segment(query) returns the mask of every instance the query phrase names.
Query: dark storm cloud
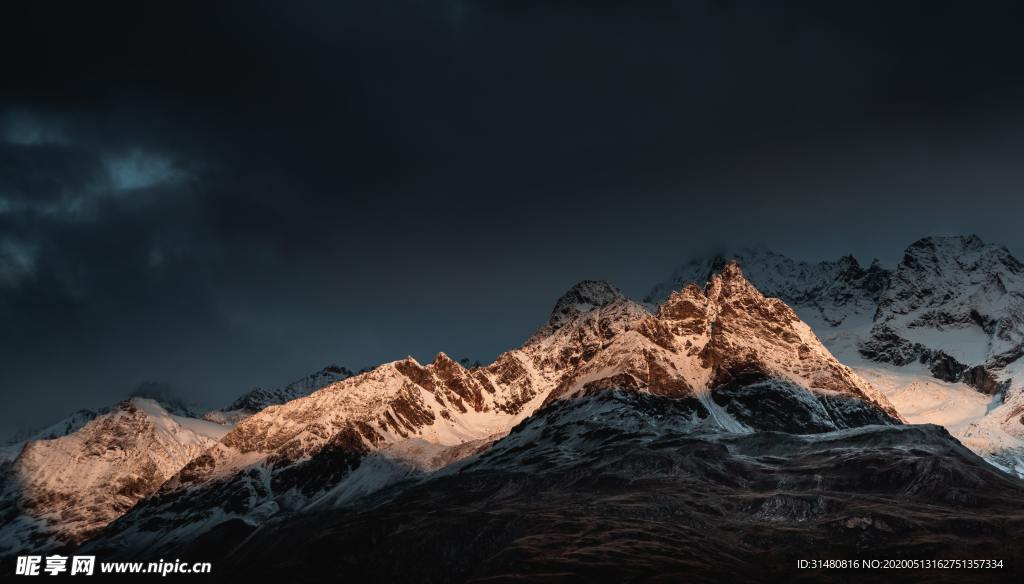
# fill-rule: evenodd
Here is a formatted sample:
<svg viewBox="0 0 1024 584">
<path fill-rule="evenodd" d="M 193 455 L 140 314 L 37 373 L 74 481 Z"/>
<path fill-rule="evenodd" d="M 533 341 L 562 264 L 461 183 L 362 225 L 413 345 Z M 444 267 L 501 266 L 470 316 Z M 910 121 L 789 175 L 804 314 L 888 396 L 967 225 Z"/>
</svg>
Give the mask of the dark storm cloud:
<svg viewBox="0 0 1024 584">
<path fill-rule="evenodd" d="M 848 253 L 894 259 L 908 241 L 929 233 L 971 231 L 1024 252 L 1019 228 L 1022 132 L 1019 11 L 1013 4 L 656 2 L 641 9 L 628 3 L 323 2 L 285 8 L 274 3 L 52 4 L 39 2 L 3 7 L 0 38 L 5 64 L 0 83 L 0 377 L 5 403 L 0 425 L 40 423 L 71 409 L 110 402 L 144 382 L 168 383 L 189 399 L 222 404 L 253 384 L 281 384 L 331 362 L 358 367 L 411 354 L 426 360 L 436 351 L 485 359 L 527 337 L 563 290 L 585 276 L 611 279 L 636 295 L 689 257 L 734 244 L 765 244 L 808 259 Z"/>
</svg>

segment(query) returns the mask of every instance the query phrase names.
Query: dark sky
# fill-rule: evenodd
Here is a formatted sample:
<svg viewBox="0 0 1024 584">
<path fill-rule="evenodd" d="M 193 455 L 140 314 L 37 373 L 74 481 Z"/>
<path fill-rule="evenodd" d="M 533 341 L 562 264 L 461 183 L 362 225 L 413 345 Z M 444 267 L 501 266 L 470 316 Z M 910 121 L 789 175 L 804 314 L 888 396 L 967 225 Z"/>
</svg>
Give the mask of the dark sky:
<svg viewBox="0 0 1024 584">
<path fill-rule="evenodd" d="M 920 2 L 710 2 L 646 3 L 408 2 L 197 3 L 5 3 L 0 15 L 0 430 L 37 425 L 81 407 L 113 403 L 144 382 L 167 383 L 186 398 L 219 406 L 253 385 L 279 385 L 333 362 L 355 368 L 411 354 L 425 360 L 438 351 L 485 360 L 528 337 L 563 291 L 581 278 L 609 279 L 637 297 L 682 261 L 732 245 L 759 244 L 810 260 L 847 254 L 894 261 L 905 245 L 923 235 L 973 232 L 1023 253 L 1024 51 L 1020 9 L 1012 3 Z"/>
</svg>

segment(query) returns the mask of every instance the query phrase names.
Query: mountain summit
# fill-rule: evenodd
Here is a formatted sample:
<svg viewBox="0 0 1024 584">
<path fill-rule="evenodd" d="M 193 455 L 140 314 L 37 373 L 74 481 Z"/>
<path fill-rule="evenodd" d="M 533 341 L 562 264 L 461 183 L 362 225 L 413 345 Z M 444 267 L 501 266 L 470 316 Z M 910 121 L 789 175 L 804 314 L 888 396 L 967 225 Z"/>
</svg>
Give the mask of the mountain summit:
<svg viewBox="0 0 1024 584">
<path fill-rule="evenodd" d="M 409 358 L 382 365 L 371 371 L 332 383 L 307 396 L 265 409 L 245 419 L 205 453 L 191 461 L 152 498 L 112 525 L 101 545 L 119 549 L 156 545 L 184 545 L 198 534 L 239 520 L 252 526 L 284 513 L 348 504 L 392 484 L 420 476 L 485 450 L 517 425 L 541 413 L 607 394 L 670 399 L 665 407 L 691 414 L 676 419 L 676 432 L 747 433 L 762 430 L 814 433 L 874 424 L 900 424 L 899 416 L 886 400 L 830 355 L 810 330 L 782 301 L 763 297 L 732 262 L 702 290 L 692 286 L 673 294 L 654 315 L 605 282 L 581 282 L 560 298 L 550 320 L 520 348 L 505 353 L 489 366 L 468 369 L 441 353 L 428 365 Z"/>
<path fill-rule="evenodd" d="M 758 290 L 780 297 L 811 327 L 831 353 L 886 394 L 909 421 L 941 423 L 967 445 L 1004 470 L 1024 476 L 1024 320 L 1024 265 L 1003 246 L 987 243 L 975 235 L 926 237 L 909 244 L 895 269 L 882 268 L 877 261 L 865 268 L 851 256 L 818 263 L 795 260 L 770 251 L 745 249 L 686 264 L 648 294 L 648 302 L 667 299 L 671 290 L 689 282 L 704 283 L 708 273 L 719 270 L 731 259 L 737 260 Z"/>
<path fill-rule="evenodd" d="M 625 295 L 615 286 L 605 281 L 589 280 L 583 280 L 572 287 L 558 300 L 545 327 L 541 329 L 541 333 L 549 333 L 556 330 L 576 317 L 616 302 L 626 299 Z"/>
<path fill-rule="evenodd" d="M 665 281 L 654 286 L 644 299 L 652 306 L 661 303 L 674 291 L 692 283 L 702 285 L 733 260 L 742 266 L 747 278 L 766 296 L 779 298 L 798 311 L 804 320 L 815 326 L 820 322 L 828 326 L 837 326 L 857 319 L 866 314 L 869 319 L 875 312 L 880 296 L 887 286 L 890 273 L 875 259 L 866 269 L 850 254 L 835 261 L 811 262 L 796 260 L 769 250 L 757 248 L 743 248 L 735 251 L 719 254 L 706 259 L 696 259 L 679 268 Z"/>
<path fill-rule="evenodd" d="M 700 567 L 701 558 L 722 558 L 704 544 L 722 546 L 748 525 L 762 529 L 763 541 L 791 538 L 865 543 L 876 552 L 888 536 L 857 540 L 861 532 L 893 534 L 907 554 L 931 545 L 912 536 L 922 525 L 929 534 L 946 518 L 969 533 L 996 533 L 1024 489 L 968 451 L 937 426 L 910 426 L 887 396 L 852 369 L 839 362 L 799 313 L 805 311 L 839 348 L 863 342 L 862 336 L 836 338 L 853 330 L 870 334 L 878 302 L 892 289 L 878 286 L 879 270 L 847 258 L 812 269 L 765 254 L 775 267 L 751 267 L 801 303 L 796 311 L 783 300 L 765 295 L 736 262 L 726 260 L 703 282 L 672 289 L 656 307 L 633 302 L 608 283 L 585 280 L 565 293 L 539 331 L 486 366 L 466 367 L 441 351 L 427 364 L 408 357 L 357 374 L 331 367 L 276 392 L 251 392 L 220 415 L 239 420 L 233 428 L 171 414 L 149 401 L 137 397 L 56 440 L 31 441 L 5 469 L 4 501 L 14 512 L 4 527 L 5 553 L 86 542 L 79 551 L 113 559 L 150 555 L 223 560 L 235 570 L 262 556 L 278 568 L 310 553 L 305 547 L 277 556 L 267 551 L 283 541 L 323 542 L 310 549 L 358 550 L 357 576 L 430 571 L 430 557 L 454 553 L 467 563 L 443 567 L 461 578 L 472 574 L 539 573 L 564 569 L 565 533 L 580 533 L 584 525 L 598 526 L 594 547 L 572 545 L 596 562 L 609 547 L 664 549 L 664 533 L 692 550 L 685 568 Z M 433 551 L 397 567 L 375 533 L 405 543 L 409 518 L 414 518 L 416 539 Z M 629 567 L 633 575 L 683 566 L 659 562 Z M 983 497 L 998 519 L 961 504 Z M 546 542 L 538 549 L 514 550 L 535 534 Z M 751 570 L 760 545 L 738 552 Z M 533 511 L 557 522 L 527 520 Z M 471 559 L 479 545 L 487 557 Z"/>
<path fill-rule="evenodd" d="M 526 342 L 486 367 L 466 369 L 442 353 L 425 365 L 407 358 L 332 384 L 310 395 L 254 414 L 89 544 L 84 552 L 134 558 L 143 553 L 216 559 L 235 572 L 332 578 L 445 581 L 530 579 L 529 575 L 584 574 L 596 580 L 699 576 L 726 571 L 745 581 L 774 580 L 780 565 L 791 566 L 813 541 L 833 552 L 855 548 L 874 557 L 893 552 L 900 557 L 990 551 L 1011 558 L 1024 520 L 1015 510 L 1024 487 L 983 462 L 937 426 L 904 426 L 891 403 L 854 372 L 837 361 L 793 310 L 779 299 L 766 297 L 729 262 L 704 285 L 673 291 L 654 313 L 625 298 L 576 303 L 556 328 L 547 324 Z M 994 547 L 977 539 L 976 533 L 996 534 Z M 316 562 L 327 554 L 341 554 L 342 562 Z M 937 530 L 950 536 L 936 544 Z"/>
<path fill-rule="evenodd" d="M 165 481 L 222 437 L 228 429 L 216 424 L 175 414 L 153 399 L 134 397 L 120 403 L 64 436 L 27 442 L 16 458 L 0 467 L 0 504 L 5 511 L 1 520 L 0 556 L 27 550 L 36 550 L 76 544 L 95 535 L 110 522 L 156 491 Z"/>
<path fill-rule="evenodd" d="M 962 369 L 935 372 L 953 378 L 970 366 L 984 366 L 986 371 L 996 372 L 1024 355 L 1024 266 L 1004 247 L 984 243 L 976 236 L 922 238 L 909 246 L 878 303 L 873 336 L 879 341 L 896 334 L 905 342 L 901 348 L 918 347 L 902 358 L 919 358 L 924 350 L 955 359 L 957 365 L 947 365 L 947 369 Z M 977 379 L 980 390 L 993 393 L 1000 389 L 996 374 L 991 380 Z M 876 344 L 868 348 L 880 359 L 901 359 Z"/>
<path fill-rule="evenodd" d="M 656 394 L 697 397 L 725 429 L 736 431 L 745 428 L 816 432 L 872 423 L 893 423 L 900 417 L 886 399 L 835 359 L 791 309 L 778 299 L 766 298 L 745 278 L 737 262 L 729 262 L 702 289 L 692 285 L 670 295 L 654 314 L 641 317 L 574 372 L 552 394 L 547 401 L 604 387 L 634 387 Z M 779 409 L 751 414 L 750 399 L 765 403 L 776 401 Z"/>
</svg>

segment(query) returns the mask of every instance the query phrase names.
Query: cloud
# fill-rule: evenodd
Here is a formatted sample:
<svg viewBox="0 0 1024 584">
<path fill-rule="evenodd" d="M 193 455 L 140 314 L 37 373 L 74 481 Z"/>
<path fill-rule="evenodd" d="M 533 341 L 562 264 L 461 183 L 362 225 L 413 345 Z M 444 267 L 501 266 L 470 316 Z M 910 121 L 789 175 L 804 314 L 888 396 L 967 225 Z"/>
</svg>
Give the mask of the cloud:
<svg viewBox="0 0 1024 584">
<path fill-rule="evenodd" d="M 18 282 L 32 274 L 34 270 L 37 250 L 31 244 L 21 241 L 10 239 L 0 240 L 0 288 L 16 286 Z"/>
<path fill-rule="evenodd" d="M 8 111 L 0 119 L 0 128 L 2 128 L 3 141 L 10 144 L 29 146 L 60 144 L 65 143 L 66 139 L 63 127 L 52 120 L 41 119 L 35 116 L 31 111 Z"/>
<path fill-rule="evenodd" d="M 7 143 L 0 143 L 0 196 L 6 201 L 8 207 L 18 204 L 43 211 L 52 205 L 58 206 L 61 201 L 70 201 L 86 193 L 104 189 L 107 185 L 108 177 L 95 153 L 90 151 L 64 145 L 27 145 Z"/>
<path fill-rule="evenodd" d="M 169 181 L 183 180 L 186 176 L 180 170 L 175 168 L 172 162 L 167 158 L 137 150 L 133 150 L 127 154 L 111 156 L 104 161 L 114 189 L 121 191 L 141 189 Z"/>
</svg>

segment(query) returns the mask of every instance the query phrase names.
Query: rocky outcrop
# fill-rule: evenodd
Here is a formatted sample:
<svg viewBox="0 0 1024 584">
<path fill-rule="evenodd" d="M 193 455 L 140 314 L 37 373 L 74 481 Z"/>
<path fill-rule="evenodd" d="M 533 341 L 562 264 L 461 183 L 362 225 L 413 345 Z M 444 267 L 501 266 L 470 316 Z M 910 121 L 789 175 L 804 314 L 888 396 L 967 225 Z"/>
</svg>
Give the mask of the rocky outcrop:
<svg viewBox="0 0 1024 584">
<path fill-rule="evenodd" d="M 576 318 L 592 311 L 616 302 L 626 300 L 625 296 L 618 288 L 606 281 L 585 280 L 576 284 L 562 296 L 558 300 L 547 323 L 537 334 L 547 335 Z"/>
<path fill-rule="evenodd" d="M 721 400 L 726 414 L 749 411 L 734 399 L 740 388 L 757 386 L 759 395 L 780 392 L 789 396 L 791 387 L 804 401 L 790 402 L 795 409 L 812 408 L 802 414 L 819 417 L 818 425 L 810 424 L 800 428 L 807 431 L 822 431 L 848 427 L 846 420 L 855 420 L 858 416 L 827 415 L 845 397 L 851 407 L 865 407 L 864 419 L 879 423 L 893 423 L 900 418 L 886 399 L 834 358 L 796 314 L 781 300 L 764 297 L 744 276 L 736 262 L 730 262 L 702 289 L 692 285 L 670 295 L 654 314 L 640 318 L 596 356 L 574 372 L 548 396 L 547 402 L 610 387 L 639 389 L 662 396 L 711 396 L 710 407 Z M 761 429 L 756 419 L 751 419 L 748 428 Z M 776 380 L 781 383 L 762 383 L 766 380 Z"/>
<path fill-rule="evenodd" d="M 874 361 L 900 366 L 908 365 L 916 362 L 927 366 L 933 377 L 948 382 L 962 382 L 985 394 L 996 395 L 1005 391 L 1009 386 L 1011 379 L 999 379 L 995 367 L 991 368 L 981 365 L 968 366 L 941 350 L 933 350 L 920 343 L 914 343 L 900 336 L 888 326 L 882 325 L 872 330 L 870 337 L 859 344 L 859 353 L 865 357 Z"/>
<path fill-rule="evenodd" d="M 767 250 L 745 248 L 693 261 L 675 271 L 669 279 L 653 287 L 644 301 L 657 306 L 673 293 L 689 284 L 702 285 L 732 261 L 743 267 L 746 276 L 760 292 L 769 297 L 778 298 L 796 310 L 804 320 L 816 325 L 820 322 L 829 326 L 839 326 L 865 314 L 871 315 L 876 311 L 878 302 L 887 287 L 891 272 L 883 268 L 876 259 L 866 269 L 850 254 L 835 261 L 815 262 L 799 261 Z"/>
<path fill-rule="evenodd" d="M 95 535 L 109 523 L 129 510 L 140 500 L 154 493 L 169 478 L 223 436 L 226 430 L 218 425 L 171 414 L 157 402 L 143 398 L 133 398 L 123 402 L 74 431 L 61 437 L 27 442 L 18 457 L 2 469 L 0 492 L 0 535 L 0 555 L 5 556 L 26 550 L 35 552 L 76 544 Z"/>
<path fill-rule="evenodd" d="M 795 310 L 802 319 L 823 335 L 833 330 L 849 330 L 860 336 L 859 351 L 866 358 L 899 366 L 924 362 L 939 380 L 966 382 L 984 393 L 995 394 L 1005 390 L 1013 374 L 1006 367 L 1024 355 L 1024 266 L 1004 247 L 985 243 L 974 235 L 924 238 L 909 245 L 895 270 L 886 270 L 875 260 L 865 269 L 850 255 L 833 262 L 801 262 L 766 250 L 744 249 L 692 262 L 676 271 L 669 280 L 654 287 L 646 299 L 650 303 L 660 302 L 688 283 L 702 283 L 731 260 L 739 262 L 751 282 L 767 296 L 780 298 Z M 869 330 L 858 330 L 866 323 Z"/>
<path fill-rule="evenodd" d="M 1024 267 L 1006 248 L 985 243 L 975 236 L 959 237 L 931 237 L 918 240 L 908 247 L 878 304 L 870 337 L 862 345 L 862 354 L 899 364 L 898 360 L 890 360 L 894 353 L 918 354 L 905 362 L 917 360 L 928 365 L 940 379 L 968 382 L 986 393 L 997 393 L 1011 377 L 1004 370 L 1024 353 Z"/>
<path fill-rule="evenodd" d="M 1024 271 L 1021 263 L 1004 247 L 986 243 L 976 236 L 926 237 L 909 245 L 894 270 L 885 270 L 876 263 L 865 269 L 849 256 L 834 262 L 799 262 L 771 252 L 746 250 L 692 263 L 677 271 L 669 283 L 656 286 L 649 299 L 667 298 L 670 289 L 689 281 L 702 283 L 708 271 L 732 258 L 739 258 L 747 276 L 757 288 L 786 301 L 841 361 L 862 370 L 886 390 L 900 393 L 902 405 L 915 416 L 949 421 L 956 436 L 1001 469 L 1024 476 L 1024 418 L 1019 404 L 1024 397 L 1024 319 Z M 972 404 L 979 400 L 960 397 L 958 384 L 964 384 L 993 399 L 982 408 Z"/>
</svg>

